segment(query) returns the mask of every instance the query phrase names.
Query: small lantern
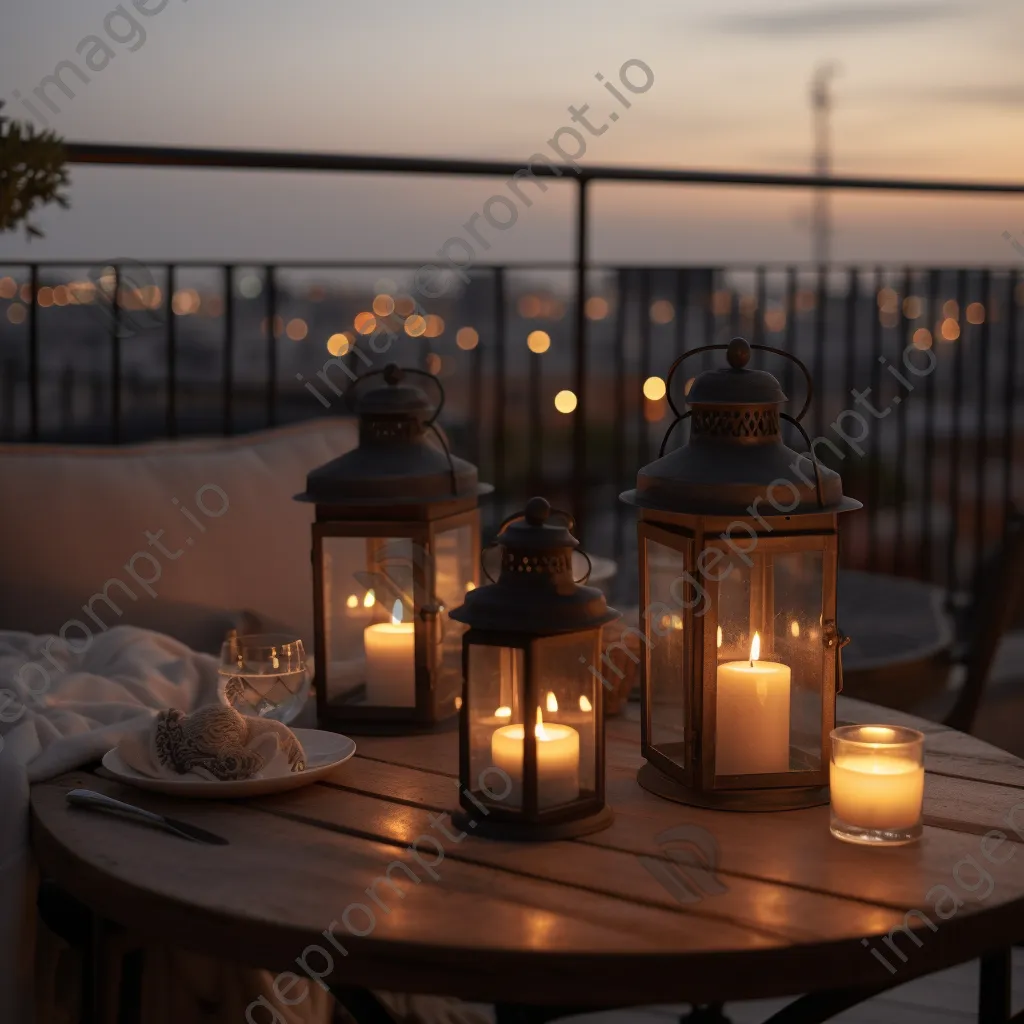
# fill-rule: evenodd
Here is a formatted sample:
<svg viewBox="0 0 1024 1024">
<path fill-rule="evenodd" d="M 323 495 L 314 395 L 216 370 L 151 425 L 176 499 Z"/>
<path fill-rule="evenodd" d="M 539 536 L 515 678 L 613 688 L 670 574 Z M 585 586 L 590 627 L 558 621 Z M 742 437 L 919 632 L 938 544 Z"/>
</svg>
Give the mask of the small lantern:
<svg viewBox="0 0 1024 1024">
<path fill-rule="evenodd" d="M 685 357 L 712 350 L 727 350 L 729 366 L 699 374 L 688 388 L 689 411 L 682 415 L 668 395 L 676 417 L 663 443 L 661 457 L 638 473 L 637 488 L 621 497 L 640 509 L 638 536 L 644 658 L 642 662 L 642 752 L 647 760 L 637 779 L 646 789 L 683 803 L 737 810 L 785 809 L 828 802 L 829 744 L 835 713 L 835 695 L 841 688 L 841 648 L 846 641 L 836 626 L 838 513 L 861 507 L 843 494 L 840 476 L 818 463 L 807 434 L 798 423 L 811 403 L 811 380 L 802 362 L 779 350 L 735 339 L 728 345 L 711 345 L 691 351 L 672 365 L 667 385 Z M 752 348 L 776 353 L 797 362 L 808 381 L 808 397 L 796 418 L 780 411 L 787 398 L 773 375 L 747 368 Z M 779 421 L 794 423 L 812 454 L 800 454 L 782 443 Z M 665 456 L 665 445 L 674 426 L 690 418 L 689 443 Z"/>
<path fill-rule="evenodd" d="M 492 488 L 478 483 L 477 467 L 453 456 L 435 423 L 444 404 L 444 388 L 432 374 L 390 366 L 363 376 L 356 386 L 379 374 L 384 383 L 358 396 L 359 442 L 355 449 L 308 473 L 306 491 L 295 499 L 317 505 L 312 531 L 317 707 L 320 726 L 356 732 L 401 732 L 433 729 L 456 714 L 461 686 L 461 639 L 464 628 L 448 615 L 477 583 L 480 522 L 477 498 Z M 412 373 L 429 379 L 441 394 L 436 409 L 422 389 L 404 381 Z"/>
<path fill-rule="evenodd" d="M 497 582 L 474 590 L 451 616 L 469 627 L 463 638 L 464 685 L 460 723 L 461 811 L 452 815 L 454 824 L 475 834 L 515 840 L 560 839 L 596 831 L 609 825 L 613 814 L 604 801 L 604 739 L 602 694 L 597 685 L 602 626 L 619 615 L 608 607 L 602 592 L 572 579 L 572 554 L 579 544 L 572 535 L 573 520 L 541 498 L 532 498 L 524 511 L 503 522 L 497 541 L 501 549 L 501 570 Z"/>
</svg>

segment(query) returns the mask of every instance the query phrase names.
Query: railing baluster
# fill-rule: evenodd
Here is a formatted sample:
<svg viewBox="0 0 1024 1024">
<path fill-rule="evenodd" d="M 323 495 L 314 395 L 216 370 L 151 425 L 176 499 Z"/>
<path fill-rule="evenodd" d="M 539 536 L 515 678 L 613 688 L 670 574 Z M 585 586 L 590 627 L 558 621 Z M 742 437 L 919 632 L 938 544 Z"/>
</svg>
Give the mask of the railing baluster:
<svg viewBox="0 0 1024 1024">
<path fill-rule="evenodd" d="M 962 417 L 962 408 L 964 396 L 964 351 L 966 336 L 965 326 L 966 287 L 966 271 L 958 270 L 956 277 L 957 320 L 960 332 L 955 342 L 952 397 L 951 423 L 952 429 L 949 456 L 949 491 L 948 500 L 950 520 L 947 557 L 946 590 L 951 599 L 959 588 L 960 577 L 959 564 L 960 500 L 960 464 Z"/>
<path fill-rule="evenodd" d="M 494 458 L 494 481 L 496 496 L 494 503 L 495 525 L 504 518 L 504 510 L 508 501 L 506 471 L 506 412 L 507 400 L 505 354 L 506 346 L 506 273 L 504 267 L 494 267 L 494 318 L 495 340 L 494 352 L 495 386 L 493 444 Z"/>
<path fill-rule="evenodd" d="M 882 468 L 881 429 L 875 429 L 870 436 L 870 454 L 868 500 L 869 551 L 868 568 L 877 569 L 880 563 L 879 550 L 879 532 Z M 874 275 L 874 292 L 870 306 L 871 316 L 871 395 L 873 408 L 881 408 L 882 366 L 882 332 L 881 313 L 878 297 L 885 284 L 884 270 L 877 266 Z"/>
<path fill-rule="evenodd" d="M 892 569 L 898 575 L 905 563 L 904 555 L 906 506 L 907 432 L 907 394 L 900 393 L 900 403 L 895 413 L 897 433 L 897 451 L 895 477 L 896 488 L 896 506 Z M 902 286 L 897 299 L 899 331 L 897 352 L 899 357 L 896 369 L 902 373 L 902 354 L 907 342 L 907 331 L 908 327 L 905 298 L 909 295 L 912 284 L 910 268 L 905 268 Z"/>
<path fill-rule="evenodd" d="M 920 535 L 919 541 L 920 561 L 920 574 L 922 579 L 931 580 L 933 575 L 933 524 L 934 478 L 933 467 L 936 449 L 935 440 L 936 383 L 938 339 L 932 337 L 928 350 L 936 361 L 934 370 L 924 378 L 924 403 L 925 413 L 924 456 L 922 464 L 922 479 Z M 927 276 L 927 291 L 925 303 L 926 327 L 930 336 L 936 327 L 936 294 L 938 287 L 938 273 L 932 269 Z"/>
<path fill-rule="evenodd" d="M 675 357 L 682 355 L 686 350 L 690 295 L 690 272 L 688 268 L 681 268 L 676 273 L 676 314 L 674 335 L 675 339 Z M 667 371 L 667 363 L 664 371 Z"/>
<path fill-rule="evenodd" d="M 34 263 L 30 266 L 30 288 L 31 292 L 28 304 L 28 365 L 29 387 L 29 435 L 31 441 L 38 441 L 40 434 L 40 385 L 38 303 L 39 279 L 39 265 Z"/>
<path fill-rule="evenodd" d="M 766 271 L 764 265 L 759 265 L 755 271 L 755 299 L 756 307 L 753 314 L 753 341 L 757 344 L 764 344 L 765 332 L 765 325 L 764 318 L 766 302 Z"/>
<path fill-rule="evenodd" d="M 813 352 L 813 374 L 815 392 L 813 406 L 813 427 L 815 435 L 823 434 L 824 425 L 826 365 L 825 354 L 825 343 L 828 307 L 828 269 L 823 263 L 817 266 L 817 283 L 815 305 Z"/>
<path fill-rule="evenodd" d="M 266 405 L 266 419 L 268 426 L 275 426 L 278 420 L 277 414 L 278 392 L 278 342 L 275 326 L 277 314 L 276 266 L 266 265 L 264 273 L 266 294 L 265 299 L 265 309 L 267 324 L 267 337 L 266 364 L 267 368 L 265 401 Z"/>
<path fill-rule="evenodd" d="M 650 311 L 651 301 L 651 270 L 642 268 L 639 272 L 640 283 L 638 304 L 639 334 L 639 353 L 636 383 L 640 388 L 637 396 L 636 443 L 635 465 L 639 468 L 648 462 L 648 426 L 646 418 L 646 398 L 643 392 L 643 384 L 650 372 L 652 324 Z"/>
<path fill-rule="evenodd" d="M 110 384 L 111 438 L 113 444 L 120 444 L 121 440 L 122 397 L 121 393 L 122 373 L 121 328 L 121 284 L 122 278 L 120 264 L 114 266 L 114 282 L 111 323 L 111 380 Z"/>
<path fill-rule="evenodd" d="M 178 433 L 177 418 L 177 317 L 174 311 L 174 295 L 176 288 L 177 277 L 175 264 L 168 264 L 166 278 L 165 314 L 166 320 L 166 420 L 165 431 L 168 438 L 176 438 Z"/>
<path fill-rule="evenodd" d="M 629 487 L 628 474 L 625 463 L 626 439 L 626 420 L 627 410 L 625 341 L 630 272 L 624 268 L 617 271 L 615 327 L 613 356 L 614 360 L 614 389 L 613 476 L 617 489 L 625 490 Z M 621 562 L 624 552 L 625 507 L 622 502 L 616 500 L 614 555 L 617 562 Z"/>
<path fill-rule="evenodd" d="M 234 417 L 233 413 L 234 369 L 233 363 L 234 349 L 234 313 L 233 290 L 233 272 L 231 266 L 222 267 L 224 300 L 224 335 L 222 381 L 222 412 L 223 416 L 222 431 L 225 436 L 230 436 L 233 432 Z"/>
<path fill-rule="evenodd" d="M 984 311 L 979 331 L 978 377 L 976 402 L 975 483 L 973 560 L 971 577 L 977 585 L 977 575 L 980 570 L 985 546 L 985 520 L 986 514 L 988 440 L 989 344 L 991 339 L 992 295 L 990 270 L 986 269 L 981 274 L 980 290 Z"/>
<path fill-rule="evenodd" d="M 786 273 L 785 312 L 786 317 L 784 341 L 782 347 L 791 354 L 795 355 L 797 346 L 797 311 L 796 306 L 797 284 L 797 271 L 795 267 L 788 267 Z M 795 401 L 797 396 L 793 393 L 796 381 L 795 374 L 796 368 L 792 361 L 787 359 L 784 371 L 784 390 L 791 403 Z M 794 411 L 800 408 L 798 402 Z"/>
<path fill-rule="evenodd" d="M 528 490 L 531 494 L 542 492 L 544 488 L 541 469 L 542 459 L 541 449 L 543 431 L 541 401 L 542 363 L 544 355 L 527 350 L 528 366 L 528 390 L 527 405 L 529 422 L 528 427 L 528 468 L 527 472 Z"/>
<path fill-rule="evenodd" d="M 1021 276 L 1016 269 L 1008 274 L 1006 345 L 1004 391 L 1003 399 L 1004 409 L 1003 474 L 1002 488 L 1003 494 L 1003 511 L 1007 521 L 1015 498 L 1013 486 L 1013 473 L 1015 465 L 1015 407 L 1017 364 L 1017 292 Z"/>
<path fill-rule="evenodd" d="M 484 349 L 481 336 L 478 331 L 476 345 L 469 351 L 470 369 L 470 392 L 469 396 L 470 414 L 470 424 L 467 432 L 469 449 L 473 463 L 480 467 L 483 454 L 483 416 L 484 398 L 483 353 Z"/>
<path fill-rule="evenodd" d="M 583 543 L 586 533 L 587 440 L 587 419 L 589 408 L 587 389 L 587 335 L 585 311 L 589 236 L 588 179 L 582 176 L 578 181 L 576 223 L 575 259 L 574 352 L 573 356 L 574 370 L 573 377 L 577 403 L 572 424 L 572 450 L 573 454 L 571 511 L 576 521 L 576 536 Z"/>
</svg>

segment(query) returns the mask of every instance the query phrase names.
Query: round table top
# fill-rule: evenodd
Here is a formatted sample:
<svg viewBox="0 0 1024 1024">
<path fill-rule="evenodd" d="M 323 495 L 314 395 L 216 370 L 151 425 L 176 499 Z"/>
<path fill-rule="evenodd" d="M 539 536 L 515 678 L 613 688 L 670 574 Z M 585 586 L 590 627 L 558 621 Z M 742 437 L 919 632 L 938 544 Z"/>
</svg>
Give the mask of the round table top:
<svg viewBox="0 0 1024 1024">
<path fill-rule="evenodd" d="M 176 800 L 126 788 L 89 771 L 77 771 L 32 788 L 33 844 L 42 871 L 102 915 L 144 938 L 275 970 L 322 974 L 334 983 L 389 990 L 445 994 L 483 1001 L 596 1006 L 769 997 L 860 984 L 883 987 L 893 979 L 881 956 L 906 980 L 1024 938 L 1024 856 L 1012 856 L 1024 831 L 1024 762 L 962 734 L 897 713 L 840 697 L 840 720 L 916 724 L 926 731 L 925 836 L 915 845 L 881 850 L 846 844 L 829 835 L 829 807 L 774 813 L 733 813 L 690 808 L 658 799 L 638 786 L 639 730 L 635 713 L 608 721 L 608 789 L 616 820 L 607 830 L 579 840 L 518 845 L 459 834 L 443 813 L 456 806 L 457 734 L 359 739 L 358 754 L 328 780 L 289 794 L 235 803 Z M 90 787 L 195 824 L 230 839 L 226 847 L 194 844 L 124 821 L 67 807 L 64 793 L 74 787 Z M 712 837 L 714 870 L 679 855 L 680 837 Z"/>
</svg>

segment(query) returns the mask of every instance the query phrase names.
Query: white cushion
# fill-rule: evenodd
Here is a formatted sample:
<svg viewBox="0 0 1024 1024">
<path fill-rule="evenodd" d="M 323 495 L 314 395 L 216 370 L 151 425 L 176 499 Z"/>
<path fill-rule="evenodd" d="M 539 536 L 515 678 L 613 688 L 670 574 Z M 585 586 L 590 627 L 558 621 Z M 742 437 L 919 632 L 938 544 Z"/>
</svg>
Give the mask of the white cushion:
<svg viewBox="0 0 1024 1024">
<path fill-rule="evenodd" d="M 311 524 L 314 506 L 291 500 L 304 489 L 307 472 L 355 446 L 357 426 L 350 420 L 326 418 L 246 436 L 107 448 L 0 444 L 0 474 L 5 498 L 0 503 L 0 628 L 38 633 L 60 632 L 76 646 L 87 629 L 94 635 L 120 622 L 168 633 L 197 649 L 214 650 L 241 610 L 251 610 L 271 627 L 293 631 L 312 644 Z"/>
</svg>

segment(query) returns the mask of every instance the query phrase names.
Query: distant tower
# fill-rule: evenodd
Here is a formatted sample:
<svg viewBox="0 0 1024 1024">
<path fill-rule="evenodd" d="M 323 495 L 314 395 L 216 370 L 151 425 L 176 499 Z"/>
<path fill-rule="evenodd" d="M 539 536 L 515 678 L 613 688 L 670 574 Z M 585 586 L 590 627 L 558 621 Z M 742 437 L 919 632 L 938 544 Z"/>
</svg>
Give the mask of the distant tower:
<svg viewBox="0 0 1024 1024">
<path fill-rule="evenodd" d="M 831 176 L 832 164 L 830 120 L 832 101 L 830 85 L 839 68 L 832 62 L 818 66 L 813 76 L 811 86 L 814 143 L 813 160 L 813 172 L 820 177 Z M 813 200 L 812 231 L 813 237 L 813 260 L 819 264 L 827 264 L 831 256 L 832 227 L 831 218 L 831 196 L 829 190 L 823 188 L 816 190 Z"/>
</svg>

